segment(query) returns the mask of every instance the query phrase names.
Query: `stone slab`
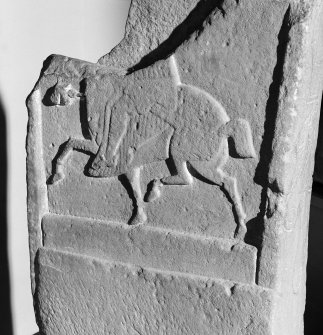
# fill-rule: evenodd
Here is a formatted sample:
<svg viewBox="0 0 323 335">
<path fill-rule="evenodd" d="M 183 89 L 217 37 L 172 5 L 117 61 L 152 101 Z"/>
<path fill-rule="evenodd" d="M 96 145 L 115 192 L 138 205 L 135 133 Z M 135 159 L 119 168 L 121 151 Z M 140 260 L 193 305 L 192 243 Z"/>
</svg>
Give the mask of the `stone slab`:
<svg viewBox="0 0 323 335">
<path fill-rule="evenodd" d="M 38 287 L 36 300 L 41 321 L 39 330 L 46 330 L 45 335 L 90 335 L 139 335 L 209 335 L 213 334 L 230 335 L 245 335 L 249 334 L 270 335 L 270 319 L 273 295 L 270 290 L 224 281 L 212 280 L 208 278 L 165 271 L 161 272 L 132 265 L 100 260 L 42 248 L 39 252 L 37 261 L 39 268 Z"/>
<path fill-rule="evenodd" d="M 322 0 L 178 0 L 142 1 L 134 0 L 130 9 L 124 41 L 96 64 L 57 55 L 46 60 L 38 82 L 28 100 L 29 120 L 27 145 L 28 205 L 32 284 L 38 323 L 44 335 L 69 334 L 244 334 L 299 335 L 303 333 L 302 316 L 304 312 L 308 215 L 314 152 L 322 91 L 323 47 Z M 191 296 L 190 289 L 198 292 L 198 300 Z M 154 301 L 154 294 L 161 294 L 162 300 Z"/>
<path fill-rule="evenodd" d="M 44 247 L 86 255 L 93 257 L 134 264 L 140 266 L 162 270 L 188 273 L 214 278 L 220 278 L 242 283 L 255 284 L 257 251 L 255 247 L 234 240 L 220 239 L 176 232 L 163 229 L 158 229 L 143 225 L 137 226 L 129 226 L 124 224 L 66 216 L 49 214 L 43 217 L 42 224 Z"/>
</svg>

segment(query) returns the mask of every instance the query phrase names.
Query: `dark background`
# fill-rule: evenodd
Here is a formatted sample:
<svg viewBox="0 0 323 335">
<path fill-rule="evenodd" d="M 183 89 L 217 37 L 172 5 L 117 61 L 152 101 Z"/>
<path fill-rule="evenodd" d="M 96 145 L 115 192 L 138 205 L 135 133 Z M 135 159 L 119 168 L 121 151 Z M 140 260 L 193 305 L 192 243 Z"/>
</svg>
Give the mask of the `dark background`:
<svg viewBox="0 0 323 335">
<path fill-rule="evenodd" d="M 314 181 L 312 191 L 312 196 L 310 217 L 309 232 L 308 260 L 307 267 L 307 294 L 306 309 L 304 317 L 305 329 L 305 335 L 319 335 L 323 334 L 323 293 L 322 289 L 323 277 L 323 203 L 323 101 L 322 103 L 319 130 L 318 143 L 315 158 L 315 162 Z"/>
<path fill-rule="evenodd" d="M 304 317 L 305 331 L 305 335 L 319 335 L 323 334 L 323 325 L 322 321 L 323 317 L 323 293 L 322 289 L 323 277 L 323 244 L 322 240 L 323 234 L 323 185 L 315 182 L 313 186 L 312 197 L 309 232 L 308 263 L 307 266 L 307 294 L 306 309 Z"/>
<path fill-rule="evenodd" d="M 13 335 L 12 326 L 12 318 L 11 311 L 10 292 L 9 267 L 8 256 L 7 220 L 7 131 L 5 113 L 3 105 L 0 96 L 0 316 L 0 335 Z"/>
</svg>

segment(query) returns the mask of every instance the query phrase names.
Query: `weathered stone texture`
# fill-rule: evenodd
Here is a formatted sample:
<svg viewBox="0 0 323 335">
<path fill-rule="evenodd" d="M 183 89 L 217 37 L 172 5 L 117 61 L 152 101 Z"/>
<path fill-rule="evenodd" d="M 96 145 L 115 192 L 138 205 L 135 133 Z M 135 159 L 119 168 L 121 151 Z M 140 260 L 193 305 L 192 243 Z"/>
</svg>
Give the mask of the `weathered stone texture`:
<svg viewBox="0 0 323 335">
<path fill-rule="evenodd" d="M 81 218 L 53 216 L 44 216 L 42 225 L 45 247 L 53 248 L 57 247 L 62 250 L 83 254 L 94 257 L 112 259 L 119 262 L 130 263 L 150 268 L 161 268 L 166 270 L 208 276 L 212 278 L 220 278 L 237 282 L 253 284 L 255 276 L 257 248 L 232 240 L 224 240 L 173 232 L 163 229 L 154 229 L 142 226 L 133 226 L 80 219 Z"/>
<path fill-rule="evenodd" d="M 38 324 L 43 335 L 80 334 L 209 334 L 302 335 L 302 314 L 304 308 L 308 210 L 323 77 L 322 5 L 320 0 L 239 0 L 142 1 L 132 0 L 124 40 L 96 64 L 57 55 L 50 56 L 45 62 L 40 78 L 28 99 L 29 123 L 27 143 L 28 201 L 32 283 Z"/>
<path fill-rule="evenodd" d="M 161 272 L 132 265 L 124 265 L 107 261 L 98 261 L 94 259 L 56 251 L 49 249 L 42 249 L 39 253 L 40 268 L 37 301 L 43 329 L 46 329 L 48 335 L 68 335 L 73 334 L 84 335 L 93 334 L 97 335 L 116 334 L 192 334 L 270 334 L 270 326 L 271 292 L 260 288 L 201 277 L 166 271 Z"/>
</svg>

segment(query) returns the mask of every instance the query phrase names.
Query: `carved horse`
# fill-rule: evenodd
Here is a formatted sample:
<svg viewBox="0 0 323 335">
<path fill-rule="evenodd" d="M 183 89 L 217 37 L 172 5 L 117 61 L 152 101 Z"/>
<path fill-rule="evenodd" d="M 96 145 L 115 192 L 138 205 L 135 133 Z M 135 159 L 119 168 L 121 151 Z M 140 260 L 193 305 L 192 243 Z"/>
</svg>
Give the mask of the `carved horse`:
<svg viewBox="0 0 323 335">
<path fill-rule="evenodd" d="M 228 138 L 232 138 L 237 155 L 242 158 L 251 158 L 256 156 L 249 124 L 246 120 L 240 119 L 230 120 L 223 106 L 213 97 L 202 89 L 182 83 L 174 55 L 145 69 L 124 75 L 113 72 L 87 78 L 85 94 L 89 139 L 70 138 L 55 162 L 51 183 L 56 183 L 64 178 L 64 164 L 73 149 L 80 150 L 95 156 L 93 161 L 87 172 L 92 177 L 113 177 L 125 174 L 132 188 L 135 200 L 135 214 L 131 224 L 145 223 L 146 219 L 144 198 L 151 202 L 160 196 L 162 185 L 189 185 L 193 183 L 191 168 L 206 180 L 225 189 L 231 200 L 237 219 L 236 237 L 243 238 L 246 231 L 245 221 L 246 217 L 238 190 L 236 179 L 225 172 L 223 168 L 229 157 Z M 145 196 L 142 191 L 140 183 L 141 169 L 145 164 L 171 159 L 176 170 L 176 174 L 154 180 L 151 192 Z M 57 105 L 59 101 L 70 103 L 78 96 L 69 85 L 65 87 L 59 86 L 55 88 L 52 99 Z"/>
</svg>

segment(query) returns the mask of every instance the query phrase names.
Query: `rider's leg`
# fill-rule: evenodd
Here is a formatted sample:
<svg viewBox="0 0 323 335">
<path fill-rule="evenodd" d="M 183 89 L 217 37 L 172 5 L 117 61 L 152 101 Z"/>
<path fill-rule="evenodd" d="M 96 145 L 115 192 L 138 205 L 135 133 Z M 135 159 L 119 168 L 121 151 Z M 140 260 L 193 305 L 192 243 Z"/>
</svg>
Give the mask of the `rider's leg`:
<svg viewBox="0 0 323 335">
<path fill-rule="evenodd" d="M 115 158 L 118 151 L 126 134 L 128 126 L 129 120 L 129 116 L 126 112 L 122 112 L 118 110 L 112 110 L 111 115 L 111 121 L 109 127 L 109 131 L 105 155 L 105 158 L 107 166 L 112 166 L 116 165 Z"/>
</svg>

